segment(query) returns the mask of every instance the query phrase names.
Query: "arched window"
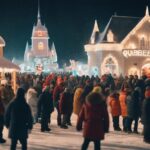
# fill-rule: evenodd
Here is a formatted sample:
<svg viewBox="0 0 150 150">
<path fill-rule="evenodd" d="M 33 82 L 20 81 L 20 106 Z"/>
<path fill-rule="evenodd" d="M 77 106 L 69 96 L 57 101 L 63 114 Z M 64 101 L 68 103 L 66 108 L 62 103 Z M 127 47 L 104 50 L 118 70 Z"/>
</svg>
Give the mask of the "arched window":
<svg viewBox="0 0 150 150">
<path fill-rule="evenodd" d="M 38 48 L 39 50 L 43 50 L 44 48 L 44 43 L 43 42 L 39 42 L 38 44 Z"/>
<path fill-rule="evenodd" d="M 115 75 L 113 74 L 119 75 L 118 62 L 115 57 L 114 57 L 110 55 L 108 55 L 104 60 L 102 64 L 101 70 L 102 74 L 110 74 Z"/>
</svg>

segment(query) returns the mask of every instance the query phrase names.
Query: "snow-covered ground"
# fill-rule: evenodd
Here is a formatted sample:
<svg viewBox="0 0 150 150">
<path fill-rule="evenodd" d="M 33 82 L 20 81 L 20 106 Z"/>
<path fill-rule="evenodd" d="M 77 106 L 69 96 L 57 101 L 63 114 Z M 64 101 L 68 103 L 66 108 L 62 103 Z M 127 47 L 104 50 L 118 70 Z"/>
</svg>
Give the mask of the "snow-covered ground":
<svg viewBox="0 0 150 150">
<path fill-rule="evenodd" d="M 76 116 L 74 115 L 72 116 L 72 120 L 73 126 L 68 129 L 63 129 L 59 128 L 56 124 L 56 113 L 55 111 L 52 115 L 51 127 L 52 131 L 46 133 L 40 132 L 40 124 L 36 124 L 29 137 L 28 142 L 28 150 L 80 150 L 83 140 L 82 136 L 82 132 L 77 132 L 75 129 L 76 120 Z M 105 136 L 105 140 L 103 141 L 102 142 L 102 150 L 150 150 L 150 145 L 143 142 L 143 137 L 140 133 L 139 135 L 135 134 L 129 134 L 122 132 L 114 132 L 112 128 L 112 123 L 110 126 L 110 132 Z M 10 141 L 11 140 L 7 139 L 8 133 L 7 129 L 6 128 L 4 132 L 4 136 L 7 140 L 6 144 L 1 144 L 0 146 L 0 150 L 9 150 L 10 145 Z M 90 145 L 89 150 L 93 150 L 93 143 L 90 143 Z M 139 127 L 139 131 L 142 132 L 142 126 L 140 123 Z M 18 149 L 20 150 L 20 144 L 18 144 Z M 110 118 L 110 123 L 111 121 L 111 116 Z"/>
</svg>

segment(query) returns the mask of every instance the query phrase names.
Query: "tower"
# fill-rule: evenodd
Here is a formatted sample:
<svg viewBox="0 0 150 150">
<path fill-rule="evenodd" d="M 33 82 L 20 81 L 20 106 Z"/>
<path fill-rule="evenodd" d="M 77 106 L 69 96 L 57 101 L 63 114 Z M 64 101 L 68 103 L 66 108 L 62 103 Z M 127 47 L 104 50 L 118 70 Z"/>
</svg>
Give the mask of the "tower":
<svg viewBox="0 0 150 150">
<path fill-rule="evenodd" d="M 50 48 L 49 47 L 49 38 L 48 31 L 45 25 L 42 24 L 40 10 L 40 4 L 38 3 L 37 21 L 35 25 L 33 27 L 31 39 L 31 47 L 27 42 L 24 55 L 25 69 L 23 70 L 29 71 L 33 71 L 31 72 L 37 71 L 37 67 L 38 69 L 39 67 L 43 69 L 42 71 L 49 71 L 53 69 L 54 70 L 58 68 L 57 59 L 57 55 L 55 47 L 54 44 L 54 42 Z"/>
<path fill-rule="evenodd" d="M 45 55 L 46 56 L 48 55 L 49 47 L 48 43 L 49 37 L 47 27 L 46 29 L 45 25 L 42 25 L 40 11 L 40 6 L 38 6 L 37 21 L 37 23 L 33 28 L 31 40 L 32 40 L 32 44 L 31 51 L 33 51 L 35 54 L 40 55 L 41 53 Z"/>
</svg>

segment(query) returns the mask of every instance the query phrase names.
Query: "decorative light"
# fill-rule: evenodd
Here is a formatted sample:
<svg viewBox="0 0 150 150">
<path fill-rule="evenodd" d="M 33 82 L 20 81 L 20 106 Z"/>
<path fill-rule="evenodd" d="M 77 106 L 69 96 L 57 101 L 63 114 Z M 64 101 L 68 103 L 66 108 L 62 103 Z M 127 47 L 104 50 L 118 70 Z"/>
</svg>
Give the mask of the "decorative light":
<svg viewBox="0 0 150 150">
<path fill-rule="evenodd" d="M 136 75 L 140 76 L 140 72 L 138 68 L 136 67 L 131 67 L 128 71 L 128 75 Z"/>
<path fill-rule="evenodd" d="M 112 64 L 116 67 L 115 70 L 115 74 L 119 75 L 119 67 L 117 59 L 112 55 L 110 53 L 109 55 L 105 57 L 101 66 L 101 70 L 102 74 L 108 73 L 108 70 L 110 73 L 110 68 L 105 66 L 107 65 L 107 62 L 110 58 L 111 60 L 112 58 L 112 62 L 115 62 Z"/>
<path fill-rule="evenodd" d="M 130 47 L 131 49 L 135 49 L 136 47 L 137 46 L 133 43 L 130 43 Z"/>
</svg>

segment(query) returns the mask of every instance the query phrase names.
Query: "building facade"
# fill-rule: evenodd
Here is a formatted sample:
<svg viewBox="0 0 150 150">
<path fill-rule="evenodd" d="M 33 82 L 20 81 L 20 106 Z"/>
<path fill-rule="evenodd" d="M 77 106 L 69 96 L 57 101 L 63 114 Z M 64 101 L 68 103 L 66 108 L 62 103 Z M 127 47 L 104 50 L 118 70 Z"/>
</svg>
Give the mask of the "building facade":
<svg viewBox="0 0 150 150">
<path fill-rule="evenodd" d="M 85 50 L 87 53 L 88 58 L 89 74 L 92 75 L 96 73 L 100 75 L 106 74 L 109 73 L 117 75 L 144 75 L 142 74 L 150 75 L 150 19 L 148 7 L 146 9 L 145 16 L 142 18 L 137 17 L 119 16 L 115 15 L 111 17 L 103 32 L 100 32 L 97 22 L 96 20 L 94 26 L 94 27 L 89 43 L 85 45 Z"/>
<path fill-rule="evenodd" d="M 31 41 L 31 45 L 27 44 L 29 43 L 27 42 L 24 55 L 24 64 L 22 64 L 21 69 L 25 71 L 29 71 L 33 72 L 40 71 L 46 72 L 53 71 L 57 69 L 58 69 L 57 59 L 57 55 L 54 43 L 52 41 L 50 48 L 49 45 L 49 38 L 48 31 L 45 25 L 43 25 L 41 21 L 40 11 L 38 8 L 37 23 L 34 27 L 33 26 Z"/>
<path fill-rule="evenodd" d="M 0 57 L 3 57 L 3 47 L 5 47 L 5 43 L 4 39 L 0 36 Z"/>
</svg>

